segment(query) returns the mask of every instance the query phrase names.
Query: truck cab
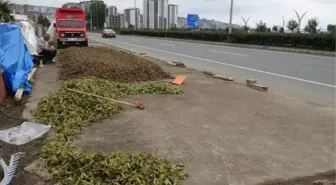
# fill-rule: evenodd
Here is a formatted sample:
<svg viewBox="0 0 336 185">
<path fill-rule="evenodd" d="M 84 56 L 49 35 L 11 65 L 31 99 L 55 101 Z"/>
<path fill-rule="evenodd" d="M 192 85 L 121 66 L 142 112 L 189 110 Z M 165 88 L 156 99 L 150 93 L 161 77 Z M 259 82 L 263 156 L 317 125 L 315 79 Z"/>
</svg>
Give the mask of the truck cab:
<svg viewBox="0 0 336 185">
<path fill-rule="evenodd" d="M 59 49 L 60 48 L 61 48 L 69 46 L 88 46 L 88 40 L 86 28 L 85 12 L 81 9 L 69 8 L 58 8 L 56 12 L 56 19 L 54 25 L 56 29 L 56 37 Z"/>
</svg>

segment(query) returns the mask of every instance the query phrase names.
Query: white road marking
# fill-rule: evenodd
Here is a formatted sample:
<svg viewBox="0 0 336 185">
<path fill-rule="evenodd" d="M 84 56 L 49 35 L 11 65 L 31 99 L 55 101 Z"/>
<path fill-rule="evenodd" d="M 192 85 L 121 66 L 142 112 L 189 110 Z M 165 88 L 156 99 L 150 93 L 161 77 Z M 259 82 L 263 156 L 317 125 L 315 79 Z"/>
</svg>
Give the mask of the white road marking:
<svg viewBox="0 0 336 185">
<path fill-rule="evenodd" d="M 248 57 L 248 55 L 236 53 L 227 52 L 214 50 L 208 50 L 211 52 L 219 53 L 231 55 L 241 56 L 244 57 Z"/>
<path fill-rule="evenodd" d="M 175 47 L 173 44 L 161 43 L 160 44 L 160 45 L 167 46 Z"/>
<path fill-rule="evenodd" d="M 219 62 L 217 61 L 206 59 L 192 56 L 178 53 L 162 50 L 148 47 L 132 44 L 127 43 L 118 41 L 115 41 L 115 42 L 135 47 L 147 49 L 151 50 L 156 51 L 167 53 L 174 55 L 180 56 L 184 57 L 212 63 L 223 65 L 245 70 L 257 72 L 259 73 L 271 75 L 294 80 L 308 83 L 312 84 L 319 85 L 332 88 L 336 88 L 336 86 L 334 85 L 322 83 L 305 79 L 288 76 L 270 72 L 245 67 L 231 64 Z"/>
</svg>

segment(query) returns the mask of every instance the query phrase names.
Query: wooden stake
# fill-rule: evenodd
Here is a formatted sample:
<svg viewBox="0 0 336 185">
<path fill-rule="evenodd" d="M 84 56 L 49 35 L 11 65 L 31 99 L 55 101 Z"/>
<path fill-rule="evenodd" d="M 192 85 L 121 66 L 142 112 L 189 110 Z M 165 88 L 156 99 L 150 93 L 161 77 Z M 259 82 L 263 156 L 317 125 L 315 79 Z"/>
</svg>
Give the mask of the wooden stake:
<svg viewBox="0 0 336 185">
<path fill-rule="evenodd" d="M 25 88 L 21 87 L 16 91 L 14 98 L 15 101 L 21 101 L 23 94 L 24 89 Z M 37 70 L 37 68 L 33 68 L 29 73 L 28 76 L 27 81 L 30 81 Z"/>
</svg>

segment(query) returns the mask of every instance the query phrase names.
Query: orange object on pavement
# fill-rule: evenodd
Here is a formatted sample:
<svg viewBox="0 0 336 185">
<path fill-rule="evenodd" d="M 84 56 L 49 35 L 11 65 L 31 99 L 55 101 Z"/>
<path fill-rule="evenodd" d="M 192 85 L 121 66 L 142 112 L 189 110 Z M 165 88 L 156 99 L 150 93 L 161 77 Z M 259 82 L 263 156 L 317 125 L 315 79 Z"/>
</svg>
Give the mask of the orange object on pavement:
<svg viewBox="0 0 336 185">
<path fill-rule="evenodd" d="M 141 110 L 144 110 L 145 108 L 144 104 L 139 102 L 137 104 L 136 102 L 136 107 Z"/>
<path fill-rule="evenodd" d="M 180 75 L 176 77 L 172 83 L 176 85 L 181 85 L 186 78 L 186 76 L 180 76 Z"/>
</svg>

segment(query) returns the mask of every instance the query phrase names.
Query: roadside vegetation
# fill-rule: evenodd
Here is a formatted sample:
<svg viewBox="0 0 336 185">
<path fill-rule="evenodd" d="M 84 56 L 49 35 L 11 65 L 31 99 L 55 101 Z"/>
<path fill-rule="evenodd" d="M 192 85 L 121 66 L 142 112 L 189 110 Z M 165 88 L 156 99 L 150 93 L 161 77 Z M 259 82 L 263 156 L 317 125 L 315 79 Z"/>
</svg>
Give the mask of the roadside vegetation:
<svg viewBox="0 0 336 185">
<path fill-rule="evenodd" d="M 128 95 L 143 94 L 179 94 L 182 92 L 180 88 L 169 83 L 160 82 L 141 84 L 142 83 L 125 84 L 125 79 L 123 75 L 130 76 L 134 79 L 127 78 L 127 81 L 137 82 L 145 80 L 144 76 L 149 80 L 160 80 L 166 77 L 167 74 L 158 66 L 148 61 L 144 62 L 142 58 L 135 56 L 122 58 L 131 54 L 128 54 L 103 48 L 70 48 L 63 51 L 59 54 L 59 58 L 68 59 L 67 61 L 60 60 L 61 73 L 70 81 L 65 82 L 65 86 L 42 100 L 34 112 L 34 116 L 41 122 L 53 125 L 56 131 L 55 135 L 43 148 L 40 157 L 42 161 L 42 167 L 48 170 L 52 175 L 51 180 L 65 185 L 74 184 L 116 184 L 131 185 L 135 184 L 152 185 L 178 185 L 186 176 L 183 170 L 183 164 L 175 164 L 154 154 L 146 153 L 137 153 L 131 154 L 119 152 L 103 153 L 91 153 L 84 150 L 71 147 L 71 143 L 78 135 L 82 133 L 84 128 L 90 124 L 103 119 L 108 118 L 114 114 L 123 110 L 123 106 L 118 103 L 108 101 L 92 96 L 74 93 L 67 89 L 72 89 L 101 96 L 108 98 L 118 99 Z M 91 67 L 97 65 L 104 66 L 107 62 L 119 67 L 117 71 L 110 71 L 110 67 L 100 67 L 103 71 Z M 71 74 L 68 69 L 71 65 L 71 69 L 80 68 L 84 75 L 79 75 L 78 70 Z M 109 55 L 108 51 L 117 55 L 112 58 L 107 58 Z M 121 67 L 121 60 L 125 65 Z M 152 67 L 158 71 L 152 71 Z M 71 53 L 76 50 L 78 53 Z M 133 68 L 130 64 L 136 65 Z M 88 55 L 83 55 L 84 51 Z M 96 51 L 96 55 L 91 54 Z M 140 58 L 137 60 L 131 60 L 136 58 Z M 141 70 L 138 66 L 142 66 Z M 103 74 L 107 76 L 100 76 Z M 122 60 L 118 59 L 119 56 Z"/>
<path fill-rule="evenodd" d="M 13 16 L 10 15 L 11 11 L 10 12 L 9 5 L 10 1 L 6 0 L 0 0 L 0 22 L 13 22 L 14 20 Z"/>
<path fill-rule="evenodd" d="M 230 35 L 230 39 L 228 39 L 228 34 L 225 30 L 223 31 L 216 31 L 202 30 L 198 31 L 178 30 L 136 30 L 124 29 L 120 31 L 120 34 L 131 35 L 137 35 L 159 37 L 164 37 L 182 39 L 187 39 L 207 41 L 220 42 L 224 42 L 244 44 L 265 45 L 270 46 L 289 47 L 305 49 L 326 50 L 335 51 L 335 34 L 331 33 L 315 33 L 311 34 L 293 33 L 267 32 L 253 32 L 249 33 L 242 31 L 238 31 L 234 32 Z"/>
<path fill-rule="evenodd" d="M 270 28 L 265 22 L 261 21 L 257 22 L 255 29 L 251 29 L 246 26 L 248 20 L 243 19 L 246 25 L 240 29 L 233 28 L 232 32 L 228 38 L 228 29 L 220 30 L 203 29 L 197 30 L 181 29 L 175 28 L 168 30 L 156 30 L 144 29 L 140 30 L 128 29 L 121 29 L 120 34 L 130 35 L 130 34 L 146 36 L 175 38 L 180 39 L 187 39 L 207 41 L 245 44 L 264 45 L 271 46 L 288 47 L 304 49 L 324 50 L 335 51 L 335 45 L 336 25 L 330 24 L 327 26 L 326 31 L 323 32 L 319 26 L 319 22 L 317 18 L 313 18 L 309 19 L 302 32 L 299 28 L 299 22 L 294 19 L 288 21 L 287 25 L 285 25 L 285 20 L 282 26 L 274 25 Z"/>
</svg>

